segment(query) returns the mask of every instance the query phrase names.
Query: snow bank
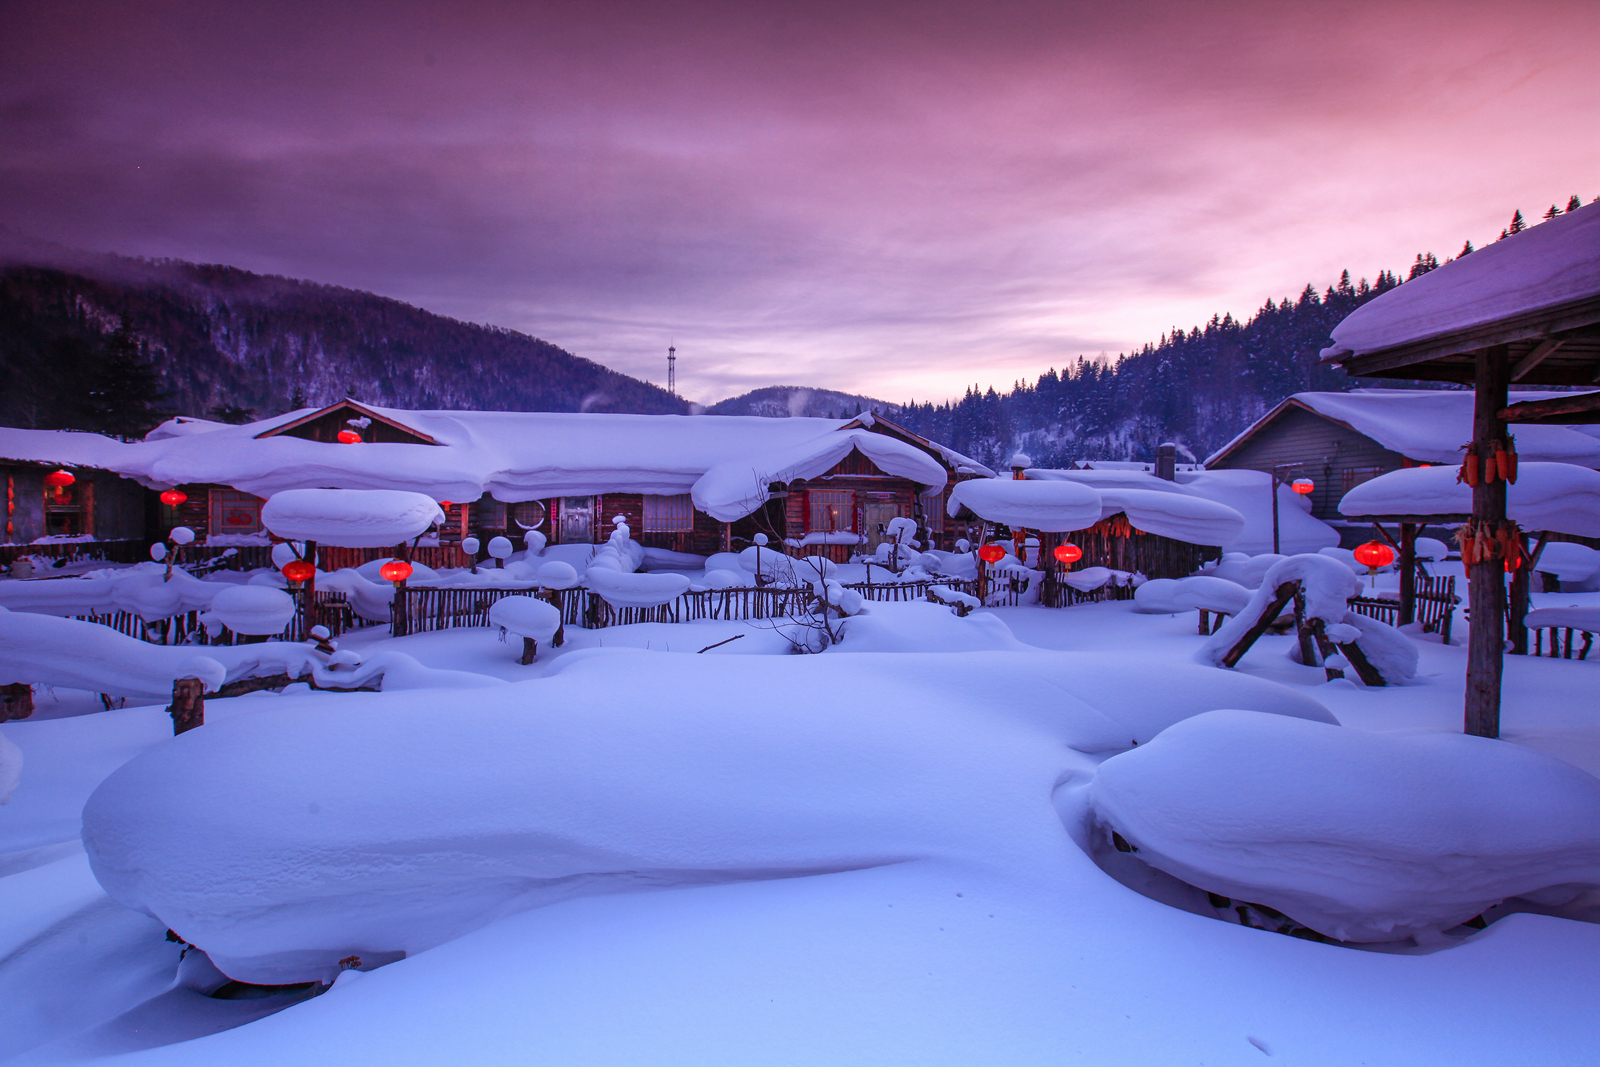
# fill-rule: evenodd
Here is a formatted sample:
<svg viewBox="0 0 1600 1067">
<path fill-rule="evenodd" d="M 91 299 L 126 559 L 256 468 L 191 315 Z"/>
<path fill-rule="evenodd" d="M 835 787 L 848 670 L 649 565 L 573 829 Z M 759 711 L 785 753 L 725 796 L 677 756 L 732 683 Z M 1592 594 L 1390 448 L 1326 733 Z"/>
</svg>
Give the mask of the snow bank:
<svg viewBox="0 0 1600 1067">
<path fill-rule="evenodd" d="M 614 607 L 654 607 L 668 603 L 688 590 L 690 580 L 686 574 L 666 572 L 650 573 L 627 573 L 615 570 L 591 567 L 585 576 L 584 585 Z"/>
<path fill-rule="evenodd" d="M 15 611 L 57 615 L 93 615 L 127 611 L 151 622 L 209 606 L 213 598 L 228 585 L 203 581 L 181 570 L 175 570 L 167 581 L 165 565 L 149 562 L 121 569 L 96 571 L 77 578 L 0 582 L 0 606 Z"/>
<path fill-rule="evenodd" d="M 1267 572 L 1275 565 L 1288 557 L 1284 555 L 1269 553 L 1252 556 L 1237 553 L 1226 553 L 1218 563 L 1203 569 L 1202 574 L 1238 583 L 1250 590 L 1260 586 Z"/>
<path fill-rule="evenodd" d="M 964 505 L 982 519 L 1011 526 L 1053 532 L 1063 532 L 1088 528 L 1101 520 L 1102 510 L 1099 493 L 1089 487 L 1071 482 L 1004 479 L 973 479 L 956 484 L 949 494 L 947 513 L 955 517 Z"/>
<path fill-rule="evenodd" d="M 1600 551 L 1578 544 L 1566 542 L 1548 542 L 1539 555 L 1537 570 L 1553 574 L 1561 581 L 1583 582 L 1600 570 Z"/>
<path fill-rule="evenodd" d="M 175 679 L 199 677 L 211 691 L 224 682 L 226 671 L 216 657 L 200 654 L 191 648 L 156 645 L 131 638 L 100 624 L 49 616 L 0 610 L 0 685 L 19 682 L 69 687 L 119 696 L 159 699 L 170 698 Z"/>
<path fill-rule="evenodd" d="M 992 651 L 1040 651 L 1017 640 L 1009 628 L 998 616 L 988 613 L 977 613 L 958 618 L 947 606 L 918 601 L 904 602 L 873 602 L 843 623 L 844 639 L 826 649 L 826 653 L 946 653 Z"/>
<path fill-rule="evenodd" d="M 530 638 L 541 643 L 547 643 L 561 627 L 562 621 L 560 610 L 547 602 L 528 596 L 510 596 L 500 598 L 490 607 L 489 614 L 490 625 L 502 628 L 519 637 Z"/>
<path fill-rule="evenodd" d="M 1149 743 L 1102 763 L 1090 793 L 1096 817 L 1136 847 L 1143 861 L 1213 893 L 1271 907 L 1330 937 L 1352 941 L 1427 940 L 1507 898 L 1559 887 L 1600 884 L 1600 781 L 1553 757 L 1500 741 L 1455 734 L 1385 735 L 1245 711 L 1214 711 L 1175 724 Z"/>
<path fill-rule="evenodd" d="M 1112 580 L 1115 572 L 1106 567 L 1093 566 L 1063 573 L 1059 576 L 1062 582 L 1072 588 L 1081 592 L 1089 592 L 1102 587 Z"/>
<path fill-rule="evenodd" d="M 1577 629 L 1600 634 L 1600 606 L 1541 607 L 1528 612 L 1526 619 L 1526 625 L 1531 628 L 1556 627 Z"/>
<path fill-rule="evenodd" d="M 1322 353 L 1324 361 L 1337 361 L 1350 354 L 1372 352 L 1600 294 L 1600 209 L 1592 204 L 1535 225 L 1502 241 L 1494 242 L 1410 281 L 1364 304 L 1335 326 L 1332 332 L 1333 345 Z"/>
<path fill-rule="evenodd" d="M 1417 560 L 1442 561 L 1447 559 L 1450 554 L 1449 546 L 1443 541 L 1428 537 L 1417 537 L 1414 542 L 1413 552 Z"/>
<path fill-rule="evenodd" d="M 274 534 L 287 540 L 312 541 L 334 546 L 360 548 L 390 547 L 413 540 L 432 526 L 446 522 L 444 512 L 433 499 L 421 493 L 386 489 L 323 489 L 307 488 L 277 492 L 262 506 L 262 524 Z"/>
<path fill-rule="evenodd" d="M 270 636 L 282 633 L 294 618 L 297 609 L 294 597 L 278 589 L 260 586 L 242 585 L 223 587 L 213 599 L 208 613 L 200 618 L 203 624 L 213 620 L 237 634 L 253 636 Z"/>
<path fill-rule="evenodd" d="M 997 856 L 996 823 L 1032 818 L 1048 847 L 1070 849 L 1047 799 L 1065 747 L 1115 752 L 1179 719 L 1220 705 L 1328 719 L 1321 705 L 1281 686 L 1195 667 L 1152 672 L 1142 657 L 1095 654 L 983 652 L 966 655 L 672 656 L 597 650 L 563 656 L 543 678 L 472 692 L 341 696 L 336 715 L 323 702 L 222 719 L 140 754 L 107 777 L 85 804 L 83 837 L 97 878 L 115 900 L 152 915 L 204 950 L 228 975 L 251 982 L 280 982 L 332 977 L 345 955 L 414 954 L 510 913 L 585 894 L 773 878 L 900 864 L 923 857 Z M 1031 806 L 1014 810 L 1004 796 L 1032 796 Z"/>
<path fill-rule="evenodd" d="M 1557 532 L 1585 536 L 1600 536 L 1600 471 L 1565 463 L 1520 462 L 1517 482 L 1507 487 L 1507 514 L 1525 530 Z M 1401 515 L 1440 516 L 1471 514 L 1471 488 L 1457 481 L 1456 465 L 1395 470 L 1355 487 L 1340 500 L 1339 510 L 1348 517 L 1359 518 Z"/>
<path fill-rule="evenodd" d="M 22 751 L 4 735 L 0 735 L 0 805 L 7 804 L 20 782 L 24 759 Z"/>
<path fill-rule="evenodd" d="M 1102 502 L 1102 518 L 1124 512 L 1134 528 L 1144 532 L 1194 544 L 1209 546 L 1229 546 L 1243 534 L 1246 525 L 1244 516 L 1232 507 L 1202 497 L 1176 493 L 1102 486 L 1099 490 Z"/>
</svg>

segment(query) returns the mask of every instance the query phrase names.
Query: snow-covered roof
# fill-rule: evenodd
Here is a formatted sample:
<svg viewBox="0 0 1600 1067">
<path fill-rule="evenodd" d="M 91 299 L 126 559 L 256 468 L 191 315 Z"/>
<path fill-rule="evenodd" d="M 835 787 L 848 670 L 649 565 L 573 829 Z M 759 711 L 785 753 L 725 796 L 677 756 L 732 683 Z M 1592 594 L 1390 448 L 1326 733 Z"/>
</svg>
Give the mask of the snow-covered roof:
<svg viewBox="0 0 1600 1067">
<path fill-rule="evenodd" d="M 1272 552 L 1270 475 L 1251 470 L 1184 471 L 1180 468 L 1173 482 L 1140 471 L 1031 469 L 1025 473 L 1030 480 L 1070 481 L 1094 488 L 1102 495 L 1104 514 L 1127 511 L 1130 523 L 1140 529 L 1192 543 L 1221 546 L 1247 553 Z M 1278 485 L 1280 546 L 1286 553 L 1313 552 L 1339 543 L 1339 533 L 1308 513 L 1305 499 Z M 1158 509 L 1155 494 L 1166 494 L 1176 499 Z M 1176 500 L 1185 498 L 1191 502 L 1180 505 Z"/>
<path fill-rule="evenodd" d="M 435 500 L 474 500 L 486 492 L 506 502 L 595 493 L 695 494 L 697 506 L 725 522 L 749 513 L 766 499 L 766 482 L 820 475 L 857 446 L 884 471 L 914 480 L 930 491 L 944 488 L 946 467 L 922 448 L 870 427 L 865 420 L 578 413 L 370 410 L 433 439 L 438 445 L 399 443 L 328 444 L 287 435 L 259 436 L 315 413 L 309 408 L 237 427 L 188 417 L 169 420 L 140 442 L 127 443 L 94 434 L 0 428 L 0 459 L 107 469 L 155 487 L 197 483 L 221 483 L 264 497 L 297 488 L 404 489 L 422 493 Z M 977 461 L 928 442 L 954 469 L 992 474 Z"/>
<path fill-rule="evenodd" d="M 1526 530 L 1555 532 L 1583 536 L 1600 536 L 1600 472 L 1572 464 L 1519 462 L 1518 481 L 1507 487 L 1507 515 Z M 1457 466 L 1442 466 L 1396 470 L 1355 487 L 1341 499 L 1339 510 L 1351 518 L 1411 516 L 1464 516 L 1472 513 L 1472 489 L 1457 480 Z"/>
<path fill-rule="evenodd" d="M 1600 297 L 1600 206 L 1591 205 L 1563 214 L 1455 260 L 1386 292 L 1355 310 L 1332 330 L 1333 346 L 1322 351 L 1324 361 L 1339 361 L 1351 356 L 1384 350 L 1591 298 Z"/>
<path fill-rule="evenodd" d="M 1086 486 L 1067 483 L 994 478 L 967 480 L 956 485 L 949 495 L 948 512 L 953 517 L 965 506 L 983 519 L 1008 525 L 1050 532 L 1065 532 L 1087 528 L 1101 520 L 1102 506 L 1099 494 Z"/>
<path fill-rule="evenodd" d="M 1365 389 L 1342 392 L 1296 392 L 1205 460 L 1208 465 L 1224 457 L 1290 408 L 1300 407 L 1347 426 L 1392 451 L 1419 462 L 1458 463 L 1462 444 L 1471 439 L 1474 395 L 1470 390 L 1425 390 Z M 1522 425 L 1514 428 L 1519 455 L 1526 461 L 1576 463 L 1600 468 L 1600 438 L 1582 427 L 1551 425 Z M 1545 391 L 1518 391 L 1511 394 L 1512 400 L 1537 400 L 1568 394 Z"/>
</svg>

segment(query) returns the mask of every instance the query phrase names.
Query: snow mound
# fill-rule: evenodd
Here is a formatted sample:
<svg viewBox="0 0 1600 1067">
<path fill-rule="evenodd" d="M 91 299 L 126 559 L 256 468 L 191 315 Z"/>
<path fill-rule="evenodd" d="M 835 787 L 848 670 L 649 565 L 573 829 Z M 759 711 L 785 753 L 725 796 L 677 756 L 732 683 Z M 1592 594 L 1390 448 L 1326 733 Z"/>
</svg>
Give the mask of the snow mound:
<svg viewBox="0 0 1600 1067">
<path fill-rule="evenodd" d="M 312 541 L 335 546 L 361 548 L 391 547 L 415 539 L 435 524 L 445 523 L 445 514 L 432 498 L 421 493 L 398 490 L 314 489 L 293 489 L 273 494 L 262 507 L 262 524 L 275 535 L 289 540 Z"/>
<path fill-rule="evenodd" d="M 1507 898 L 1562 887 L 1600 884 L 1600 781 L 1559 760 L 1507 742 L 1454 734 L 1382 735 L 1249 711 L 1219 710 L 1177 722 L 1148 743 L 1103 762 L 1089 793 L 1095 816 L 1135 846 L 1144 862 L 1213 893 L 1272 907 L 1331 938 L 1364 942 L 1433 937 Z"/>
<path fill-rule="evenodd" d="M 1600 569 L 1600 551 L 1576 543 L 1560 542 L 1549 542 L 1544 547 L 1539 557 L 1537 570 L 1553 574 L 1561 581 L 1584 582 Z"/>
<path fill-rule="evenodd" d="M 996 615 L 981 612 L 958 618 L 948 606 L 919 601 L 873 603 L 844 623 L 844 639 L 826 649 L 826 653 L 882 653 L 1008 651 L 1040 651 L 1016 639 L 1007 625 Z"/>
<path fill-rule="evenodd" d="M 946 513 L 955 517 L 964 506 L 983 519 L 1011 526 L 1050 532 L 1064 532 L 1088 528 L 1099 522 L 1103 514 L 1100 494 L 1088 486 L 1068 481 L 1057 481 L 1001 479 L 973 479 L 959 483 L 950 491 Z"/>
<path fill-rule="evenodd" d="M 202 616 L 202 621 L 207 622 L 213 619 L 237 634 L 253 636 L 268 636 L 281 634 L 294 618 L 296 611 L 295 599 L 287 593 L 271 587 L 243 585 L 223 588 L 212 600 L 208 616 Z"/>
<path fill-rule="evenodd" d="M 1450 553 L 1449 546 L 1444 542 L 1435 538 L 1423 537 L 1416 537 L 1414 544 L 1414 555 L 1419 560 L 1442 561 L 1446 560 Z"/>
<path fill-rule="evenodd" d="M 1189 543 L 1208 546 L 1228 546 L 1238 540 L 1246 528 L 1245 518 L 1240 512 L 1225 504 L 1202 497 L 1179 493 L 1102 486 L 1098 490 L 1102 500 L 1102 518 L 1124 512 L 1133 527 L 1141 531 Z"/>
<path fill-rule="evenodd" d="M 0 734 L 0 805 L 7 804 L 20 782 L 24 756 L 21 749 L 4 736 Z"/>
<path fill-rule="evenodd" d="M 561 611 L 547 602 L 528 596 L 507 596 L 499 599 L 489 609 L 489 619 L 491 626 L 500 627 L 519 637 L 530 638 L 540 643 L 548 642 L 562 625 Z"/>
<path fill-rule="evenodd" d="M 1251 556 L 1240 553 L 1227 553 L 1215 566 L 1204 568 L 1202 574 L 1231 581 L 1250 589 L 1258 588 L 1269 570 L 1288 556 L 1269 553 Z"/>
<path fill-rule="evenodd" d="M 585 585 L 614 607 L 653 607 L 663 605 L 673 600 L 688 590 L 690 582 L 688 577 L 680 573 L 627 573 L 606 568 L 591 567 L 585 577 Z"/>
<path fill-rule="evenodd" d="M 1526 625 L 1530 628 L 1541 628 L 1550 627 L 1569 628 L 1591 632 L 1600 633 L 1600 606 L 1573 606 L 1569 607 L 1551 607 L 1534 609 L 1526 615 Z"/>
<path fill-rule="evenodd" d="M 131 638 L 100 624 L 43 615 L 0 611 L 0 684 L 35 683 L 77 688 L 120 696 L 161 699 L 170 697 L 174 680 L 189 677 L 201 678 L 208 690 L 214 690 L 224 682 L 227 673 L 217 659 L 186 648 L 156 645 Z"/>
<path fill-rule="evenodd" d="M 1038 652 L 837 656 L 655 656 L 640 670 L 640 652 L 593 650 L 562 657 L 543 678 L 465 693 L 342 695 L 336 715 L 321 704 L 225 718 L 145 751 L 108 776 L 84 805 L 83 835 L 96 877 L 115 900 L 160 919 L 239 980 L 267 983 L 331 978 L 347 955 L 414 954 L 509 914 L 579 895 L 850 870 L 937 856 L 995 855 L 997 790 L 1025 789 L 1038 819 L 1055 819 L 1044 799 L 1060 771 L 1060 747 L 1115 752 L 1185 716 L 1226 705 L 1327 719 L 1321 705 L 1280 685 L 1195 667 L 1155 672 L 1138 656 Z"/>
<path fill-rule="evenodd" d="M 1528 531 L 1547 531 L 1586 536 L 1600 536 L 1600 471 L 1565 463 L 1521 462 L 1516 483 L 1507 486 L 1507 515 Z M 1341 499 L 1339 509 L 1346 517 L 1357 518 L 1403 515 L 1435 516 L 1466 515 L 1472 512 L 1472 489 L 1456 481 L 1458 469 L 1455 465 L 1398 469 L 1356 486 Z"/>
</svg>

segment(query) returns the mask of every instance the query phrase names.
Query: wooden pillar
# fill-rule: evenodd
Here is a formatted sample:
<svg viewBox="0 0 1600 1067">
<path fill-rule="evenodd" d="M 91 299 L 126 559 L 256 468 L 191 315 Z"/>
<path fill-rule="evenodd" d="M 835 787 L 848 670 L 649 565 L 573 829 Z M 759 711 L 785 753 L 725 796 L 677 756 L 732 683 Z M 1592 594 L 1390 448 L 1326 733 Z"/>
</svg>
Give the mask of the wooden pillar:
<svg viewBox="0 0 1600 1067">
<path fill-rule="evenodd" d="M 318 624 L 316 597 L 316 570 L 304 585 L 301 605 L 302 615 L 302 634 L 308 633 L 313 626 Z M 317 546 L 315 541 L 306 541 L 304 547 L 304 559 L 316 567 L 317 563 Z"/>
<path fill-rule="evenodd" d="M 1525 535 L 1519 533 L 1518 537 L 1522 540 L 1522 552 L 1518 567 L 1512 574 L 1509 593 L 1510 599 L 1508 607 L 1508 634 L 1511 653 L 1517 655 L 1528 655 L 1528 631 L 1525 622 L 1530 601 L 1532 566 L 1533 561 L 1526 543 Z"/>
<path fill-rule="evenodd" d="M 1041 601 L 1045 606 L 1055 607 L 1059 606 L 1058 597 L 1060 562 L 1054 558 L 1054 549 L 1063 541 L 1062 534 L 1054 532 L 1046 532 L 1041 530 L 1039 538 L 1040 542 L 1040 568 L 1044 573 Z"/>
<path fill-rule="evenodd" d="M 0 722 L 24 719 L 30 716 L 34 710 L 34 692 L 31 684 L 19 682 L 0 686 Z"/>
<path fill-rule="evenodd" d="M 1419 529 L 1418 524 L 1401 522 L 1399 546 L 1399 604 L 1398 621 L 1401 626 L 1415 622 L 1416 570 L 1415 544 Z"/>
<path fill-rule="evenodd" d="M 523 651 L 519 662 L 523 665 L 528 665 L 534 663 L 537 652 L 537 643 L 535 639 L 523 636 Z"/>
<path fill-rule="evenodd" d="M 409 620 L 408 603 L 406 593 L 406 581 L 403 579 L 394 583 L 395 588 L 391 614 L 392 620 L 392 635 L 396 637 L 408 636 L 409 632 Z"/>
<path fill-rule="evenodd" d="M 175 680 L 173 688 L 172 704 L 167 710 L 173 718 L 174 736 L 203 725 L 204 707 L 204 684 L 199 678 L 184 678 Z"/>
<path fill-rule="evenodd" d="M 1464 733 L 1493 738 L 1499 736 L 1506 606 L 1504 561 L 1494 554 L 1467 567 L 1471 619 L 1464 710 Z M 1505 439 L 1506 426 L 1497 413 L 1508 404 L 1509 360 L 1505 347 L 1495 347 L 1475 353 L 1475 398 L 1473 446 L 1480 459 L 1492 457 L 1497 444 Z M 1506 484 L 1501 478 L 1490 482 L 1482 477 L 1472 491 L 1474 527 L 1496 529 L 1506 518 Z"/>
</svg>

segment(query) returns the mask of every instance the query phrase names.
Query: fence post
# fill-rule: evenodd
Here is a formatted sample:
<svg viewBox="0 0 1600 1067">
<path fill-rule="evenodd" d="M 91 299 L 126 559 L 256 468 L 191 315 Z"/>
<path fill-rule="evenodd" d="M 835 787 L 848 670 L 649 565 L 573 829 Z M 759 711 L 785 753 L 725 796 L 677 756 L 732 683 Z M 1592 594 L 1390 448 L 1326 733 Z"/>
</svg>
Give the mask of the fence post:
<svg viewBox="0 0 1600 1067">
<path fill-rule="evenodd" d="M 199 678 L 181 678 L 174 681 L 172 705 L 167 710 L 173 719 L 174 736 L 203 725 L 204 707 L 204 684 Z"/>
</svg>

